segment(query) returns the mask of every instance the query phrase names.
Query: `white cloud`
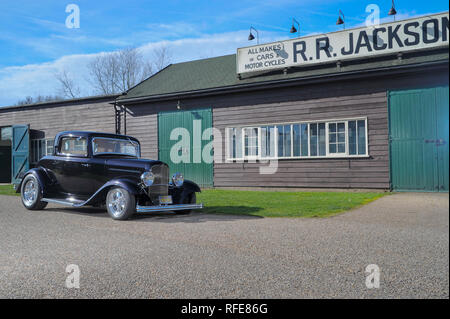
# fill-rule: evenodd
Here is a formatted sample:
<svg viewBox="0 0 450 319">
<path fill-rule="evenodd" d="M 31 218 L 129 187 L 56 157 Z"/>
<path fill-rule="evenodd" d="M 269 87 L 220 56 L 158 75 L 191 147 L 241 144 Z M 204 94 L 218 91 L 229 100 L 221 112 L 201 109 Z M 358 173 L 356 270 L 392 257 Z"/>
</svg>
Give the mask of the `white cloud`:
<svg viewBox="0 0 450 319">
<path fill-rule="evenodd" d="M 46 95 L 54 95 L 58 93 L 59 85 L 55 77 L 56 73 L 66 70 L 69 74 L 80 87 L 83 96 L 96 94 L 87 80 L 89 73 L 87 66 L 90 60 L 102 52 L 94 54 L 89 54 L 67 55 L 50 62 L 20 66 L 5 67 L 0 69 L 0 106 L 6 106 L 15 104 L 19 100 L 27 96 Z M 248 34 L 248 30 L 208 35 L 171 41 L 150 42 L 139 47 L 145 58 L 151 59 L 154 49 L 160 46 L 167 46 L 171 52 L 173 63 L 229 54 L 235 53 L 237 48 L 249 45 L 247 40 Z M 269 32 L 264 32 L 264 42 L 276 41 L 281 39 L 281 34 Z"/>
</svg>

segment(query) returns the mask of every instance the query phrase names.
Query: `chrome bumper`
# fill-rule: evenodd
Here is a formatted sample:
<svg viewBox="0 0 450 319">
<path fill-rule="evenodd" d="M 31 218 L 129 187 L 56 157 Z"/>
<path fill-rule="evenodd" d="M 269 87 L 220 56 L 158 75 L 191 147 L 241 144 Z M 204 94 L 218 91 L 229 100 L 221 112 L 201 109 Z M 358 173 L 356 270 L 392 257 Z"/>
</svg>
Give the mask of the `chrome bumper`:
<svg viewBox="0 0 450 319">
<path fill-rule="evenodd" d="M 136 212 L 139 213 L 156 212 L 167 211 L 188 210 L 197 209 L 201 209 L 203 208 L 203 204 L 178 204 L 176 205 L 169 205 L 149 206 L 141 206 L 137 205 L 136 208 Z"/>
</svg>

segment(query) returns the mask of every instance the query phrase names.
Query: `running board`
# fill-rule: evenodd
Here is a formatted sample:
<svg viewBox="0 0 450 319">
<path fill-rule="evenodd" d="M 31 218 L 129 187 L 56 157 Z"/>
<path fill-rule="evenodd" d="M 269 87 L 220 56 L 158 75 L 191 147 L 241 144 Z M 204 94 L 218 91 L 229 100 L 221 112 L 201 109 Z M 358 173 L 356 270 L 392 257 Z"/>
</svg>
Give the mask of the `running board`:
<svg viewBox="0 0 450 319">
<path fill-rule="evenodd" d="M 86 201 L 76 200 L 62 199 L 58 199 L 42 198 L 42 201 L 46 202 L 51 203 L 59 204 L 74 207 L 80 207 L 84 205 Z"/>
<path fill-rule="evenodd" d="M 139 213 L 154 212 L 173 211 L 184 210 L 201 209 L 203 208 L 203 204 L 179 204 L 175 205 L 169 205 L 149 206 L 141 206 L 137 205 L 136 208 L 136 212 Z"/>
</svg>

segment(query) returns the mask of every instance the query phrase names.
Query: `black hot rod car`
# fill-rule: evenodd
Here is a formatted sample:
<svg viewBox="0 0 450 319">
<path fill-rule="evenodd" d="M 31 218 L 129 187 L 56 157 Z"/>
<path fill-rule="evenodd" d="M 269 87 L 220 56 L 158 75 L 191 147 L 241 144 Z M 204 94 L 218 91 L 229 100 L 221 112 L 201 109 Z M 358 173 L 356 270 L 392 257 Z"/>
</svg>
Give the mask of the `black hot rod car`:
<svg viewBox="0 0 450 319">
<path fill-rule="evenodd" d="M 140 142 L 131 136 L 92 132 L 72 131 L 57 133 L 52 156 L 44 156 L 37 164 L 37 166 L 22 174 L 20 181 L 16 186 L 16 192 L 20 192 L 23 205 L 30 210 L 39 210 L 45 208 L 48 202 L 78 207 L 87 205 L 105 207 L 112 219 L 123 220 L 128 218 L 135 212 L 175 211 L 183 213 L 202 208 L 202 204 L 196 204 L 196 192 L 200 192 L 200 187 L 193 182 L 184 179 L 181 173 L 176 173 L 169 179 L 169 166 L 161 161 L 140 159 Z"/>
</svg>

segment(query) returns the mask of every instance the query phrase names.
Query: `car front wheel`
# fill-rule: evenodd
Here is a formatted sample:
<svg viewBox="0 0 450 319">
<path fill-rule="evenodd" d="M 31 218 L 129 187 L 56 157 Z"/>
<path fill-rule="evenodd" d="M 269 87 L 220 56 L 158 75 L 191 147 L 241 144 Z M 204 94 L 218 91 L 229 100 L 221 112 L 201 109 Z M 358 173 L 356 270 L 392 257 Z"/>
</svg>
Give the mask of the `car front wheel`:
<svg viewBox="0 0 450 319">
<path fill-rule="evenodd" d="M 21 198 L 22 202 L 26 209 L 31 210 L 42 210 L 47 206 L 47 202 L 41 201 L 42 197 L 42 191 L 38 181 L 35 176 L 31 175 L 27 175 L 24 180 L 21 187 Z"/>
<path fill-rule="evenodd" d="M 197 193 L 193 192 L 183 200 L 183 204 L 196 204 L 196 194 Z M 189 209 L 187 210 L 183 210 L 177 211 L 177 214 L 188 214 L 193 210 Z"/>
<path fill-rule="evenodd" d="M 119 187 L 114 188 L 110 189 L 107 195 L 106 200 L 106 206 L 108 213 L 113 219 L 118 220 L 125 220 L 129 218 L 134 214 L 135 210 L 135 199 L 134 195 L 130 194 L 126 189 Z"/>
</svg>

